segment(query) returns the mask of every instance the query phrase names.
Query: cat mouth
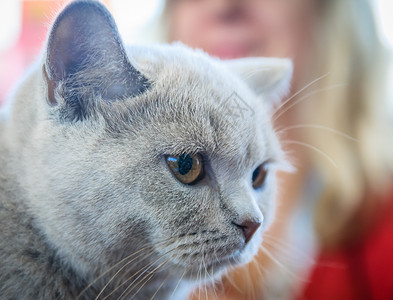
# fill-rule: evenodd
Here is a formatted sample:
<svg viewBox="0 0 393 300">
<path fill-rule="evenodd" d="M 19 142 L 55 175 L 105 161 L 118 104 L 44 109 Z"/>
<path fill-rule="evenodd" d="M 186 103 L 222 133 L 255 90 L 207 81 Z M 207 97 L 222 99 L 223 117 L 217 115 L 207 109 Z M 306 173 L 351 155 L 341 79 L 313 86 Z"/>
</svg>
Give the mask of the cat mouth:
<svg viewBox="0 0 393 300">
<path fill-rule="evenodd" d="M 225 257 L 215 258 L 210 260 L 202 258 L 193 262 L 193 263 L 186 266 L 184 264 L 183 266 L 186 278 L 191 279 L 202 280 L 208 278 L 210 279 L 219 277 L 223 272 L 229 268 L 239 264 L 240 259 L 240 251 L 233 254 Z"/>
<path fill-rule="evenodd" d="M 191 252 L 185 251 L 181 253 L 178 253 L 172 257 L 171 262 L 186 275 L 183 275 L 189 279 L 201 279 L 202 274 L 207 274 L 208 277 L 216 276 L 229 267 L 234 266 L 239 264 L 241 260 L 240 258 L 242 254 L 245 245 L 240 245 L 240 243 L 231 243 L 226 245 L 206 247 L 202 246 L 201 249 L 195 250 Z"/>
<path fill-rule="evenodd" d="M 234 234 L 223 234 L 216 230 L 209 231 L 204 231 L 194 232 L 178 235 L 175 239 L 163 244 L 158 243 L 156 247 L 157 252 L 163 259 L 167 260 L 169 265 L 186 278 L 192 280 L 201 280 L 202 273 L 209 277 L 216 277 L 227 269 L 243 262 L 247 257 L 249 247 L 249 243 L 246 243 L 239 231 Z"/>
</svg>

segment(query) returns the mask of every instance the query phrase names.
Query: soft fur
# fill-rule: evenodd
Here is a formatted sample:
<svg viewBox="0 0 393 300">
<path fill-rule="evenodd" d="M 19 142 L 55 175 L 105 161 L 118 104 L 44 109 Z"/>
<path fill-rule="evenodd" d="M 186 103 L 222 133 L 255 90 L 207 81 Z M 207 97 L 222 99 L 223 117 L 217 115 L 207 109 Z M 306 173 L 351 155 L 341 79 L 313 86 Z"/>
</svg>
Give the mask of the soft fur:
<svg viewBox="0 0 393 300">
<path fill-rule="evenodd" d="M 93 299 L 102 291 L 101 298 L 116 299 L 121 296 L 150 299 L 157 290 L 156 299 L 169 299 L 178 283 L 175 299 L 181 298 L 191 285 L 216 278 L 230 266 L 250 261 L 261 243 L 262 233 L 272 221 L 275 187 L 274 170 L 283 157 L 264 102 L 269 101 L 263 94 L 256 95 L 231 69 L 231 65 L 179 44 L 143 47 L 127 47 L 125 56 L 137 72 L 124 73 L 120 76 L 143 76 L 144 88 L 122 96 L 116 89 L 115 99 L 109 99 L 113 93 L 100 91 L 116 72 L 111 62 L 92 54 L 95 63 L 79 71 L 70 78 L 56 78 L 52 60 L 63 58 L 53 48 L 58 42 L 50 35 L 48 47 L 43 56 L 17 89 L 13 99 L 11 112 L 0 125 L 0 271 L 0 299 Z M 289 61 L 253 58 L 253 63 L 247 62 L 252 78 L 251 85 L 263 86 L 269 95 L 281 94 L 288 84 L 291 70 Z M 173 176 L 165 162 L 164 155 L 179 155 L 183 153 L 201 153 L 205 159 L 206 177 L 194 186 L 184 185 Z M 63 20 L 72 14 L 76 6 L 80 14 L 84 14 L 87 26 L 91 11 L 112 23 L 109 13 L 98 2 L 81 1 L 72 4 L 62 13 Z M 254 191 L 251 179 L 253 171 L 264 161 L 270 161 L 268 176 L 263 188 Z M 238 226 L 244 219 L 263 223 L 249 242 L 245 243 L 242 231 Z M 235 112 L 227 100 L 234 95 L 247 108 L 251 108 L 247 116 Z M 78 90 L 87 86 L 95 89 L 82 92 Z M 260 74 L 260 84 L 256 84 L 256 74 Z M 72 87 L 72 95 L 66 90 Z"/>
</svg>

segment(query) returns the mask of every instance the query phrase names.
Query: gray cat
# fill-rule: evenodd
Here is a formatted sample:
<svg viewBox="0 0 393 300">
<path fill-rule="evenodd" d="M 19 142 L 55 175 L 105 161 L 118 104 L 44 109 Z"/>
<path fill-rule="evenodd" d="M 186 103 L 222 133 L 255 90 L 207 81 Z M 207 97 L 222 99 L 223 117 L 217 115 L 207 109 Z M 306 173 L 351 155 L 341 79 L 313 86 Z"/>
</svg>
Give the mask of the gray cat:
<svg viewBox="0 0 393 300">
<path fill-rule="evenodd" d="M 285 159 L 272 127 L 267 102 L 278 98 L 287 89 L 291 74 L 291 62 L 283 59 L 250 58 L 224 62 L 179 44 L 144 47 L 140 46 L 124 47 L 110 13 L 99 2 L 79 1 L 68 5 L 56 19 L 49 36 L 46 51 L 15 91 L 9 111 L 0 124 L 0 298 L 8 299 L 183 299 L 194 285 L 212 281 L 232 266 L 249 262 L 257 251 L 262 239 L 262 233 L 272 221 L 275 186 L 274 172 Z"/>
</svg>

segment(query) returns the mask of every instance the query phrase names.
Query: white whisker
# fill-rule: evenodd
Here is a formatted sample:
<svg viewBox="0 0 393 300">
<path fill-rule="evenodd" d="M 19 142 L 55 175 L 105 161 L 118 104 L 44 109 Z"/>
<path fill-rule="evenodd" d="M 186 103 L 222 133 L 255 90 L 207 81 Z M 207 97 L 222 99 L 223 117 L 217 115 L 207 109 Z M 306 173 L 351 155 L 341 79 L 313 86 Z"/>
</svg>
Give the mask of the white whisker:
<svg viewBox="0 0 393 300">
<path fill-rule="evenodd" d="M 273 115 L 273 122 L 275 122 L 277 120 L 285 113 L 293 107 L 298 104 L 307 99 L 311 96 L 319 93 L 323 91 L 325 91 L 345 86 L 347 84 L 334 84 L 336 85 L 332 85 L 325 88 L 321 88 L 310 92 L 308 93 L 304 96 L 295 101 L 290 105 L 276 115 L 276 113 L 279 111 L 277 110 Z"/>
<path fill-rule="evenodd" d="M 315 83 L 326 77 L 330 73 L 327 73 L 315 79 L 299 90 L 287 99 L 284 101 L 278 106 L 273 114 L 273 116 L 284 106 L 290 101 L 298 95 L 309 87 L 313 85 Z"/>
<path fill-rule="evenodd" d="M 186 268 L 183 272 L 182 276 L 181 276 L 176 285 L 171 295 L 170 300 L 172 299 L 174 295 L 182 280 L 186 273 L 187 269 Z"/>
<path fill-rule="evenodd" d="M 292 140 L 286 140 L 282 143 L 289 144 L 294 144 L 306 147 L 307 148 L 311 149 L 317 152 L 323 156 L 336 168 L 338 168 L 338 167 L 334 160 L 328 155 L 324 152 L 318 148 L 314 146 L 303 142 Z"/>
<path fill-rule="evenodd" d="M 153 245 L 149 245 L 149 246 L 144 247 L 136 252 L 124 258 L 113 266 L 107 270 L 95 279 L 90 283 L 89 283 L 87 287 L 83 289 L 81 293 L 77 296 L 77 299 L 84 293 L 95 283 L 116 267 L 128 259 L 129 259 L 133 256 L 145 250 L 150 247 L 153 247 Z"/>
<path fill-rule="evenodd" d="M 256 299 L 256 294 L 254 282 L 252 276 L 250 274 L 250 266 L 247 266 L 247 274 L 249 281 L 251 284 L 251 295 L 252 299 Z"/>
<path fill-rule="evenodd" d="M 161 257 L 150 263 L 144 266 L 137 271 L 132 276 L 122 283 L 115 289 L 102 300 L 104 300 L 106 299 L 114 293 L 125 284 L 131 280 L 137 275 L 139 276 L 133 280 L 129 285 L 122 293 L 119 297 L 119 298 L 123 296 L 123 295 L 131 286 L 131 285 L 135 283 L 135 281 L 139 279 L 144 274 L 156 263 L 161 259 L 162 259 L 163 256 L 161 256 Z M 175 249 L 172 249 L 163 254 L 164 255 L 165 255 Z"/>
<path fill-rule="evenodd" d="M 244 294 L 244 292 L 241 288 L 240 289 L 234 281 L 230 274 L 226 276 L 226 278 L 229 282 L 239 293 Z"/>
<path fill-rule="evenodd" d="M 218 298 L 216 291 L 216 280 L 213 280 L 215 279 L 211 277 L 212 282 L 213 284 L 211 286 L 211 290 L 212 288 L 215 295 L 215 298 Z M 217 258 L 218 260 L 216 253 L 215 248 L 213 248 L 213 253 L 217 261 Z M 214 276 L 214 264 L 212 264 L 212 273 Z"/>
<path fill-rule="evenodd" d="M 167 263 L 170 259 L 169 257 L 168 259 L 159 265 L 142 278 L 138 283 L 138 284 L 142 284 L 141 285 L 137 291 L 132 295 L 130 299 L 134 298 L 138 293 L 144 286 L 147 282 L 149 282 L 151 278 L 155 275 L 155 273 L 159 268 Z M 131 288 L 124 296 L 122 299 L 125 299 L 128 295 L 134 288 Z"/>
<path fill-rule="evenodd" d="M 342 132 L 329 127 L 317 124 L 296 124 L 298 125 L 289 126 L 285 128 L 280 130 L 279 132 L 284 132 L 290 130 L 301 128 L 312 128 L 325 130 L 331 132 L 348 139 L 355 142 L 359 141 L 357 139 L 350 136 L 349 135 Z"/>
<path fill-rule="evenodd" d="M 286 273 L 291 277 L 295 278 L 294 279 L 306 282 L 306 280 L 302 278 L 297 274 L 290 270 L 289 269 L 289 268 L 285 266 L 275 257 L 263 246 L 261 245 L 260 247 L 263 252 L 278 266 Z"/>
<path fill-rule="evenodd" d="M 197 278 L 197 282 L 199 283 L 198 292 L 198 299 L 200 300 L 201 298 L 201 286 L 200 282 L 202 281 L 201 264 L 201 263 L 200 261 L 199 266 Z"/>
<path fill-rule="evenodd" d="M 154 261 L 143 267 L 126 281 L 125 283 L 131 280 L 135 275 L 139 274 L 127 287 L 122 293 L 119 297 L 120 300 L 125 294 L 128 295 L 128 291 L 141 277 L 142 276 L 152 268 L 158 261 L 162 259 L 163 256 L 170 252 L 171 252 L 171 250 L 169 251 Z M 141 279 L 142 282 L 146 276 Z M 150 274 L 149 272 L 148 276 Z M 123 282 L 122 286 L 124 284 Z M 132 287 L 131 291 L 133 289 Z"/>
<path fill-rule="evenodd" d="M 152 250 L 147 253 L 142 253 L 129 261 L 122 266 L 110 279 L 104 286 L 96 297 L 95 300 L 99 299 L 99 298 L 108 286 L 120 272 L 124 269 L 130 264 L 142 256 L 144 256 L 143 259 L 153 254 L 154 252 L 154 250 Z"/>
<path fill-rule="evenodd" d="M 207 300 L 208 298 L 207 285 L 206 287 L 207 281 L 206 275 L 207 276 L 208 274 L 210 278 L 210 275 L 207 270 L 207 268 L 205 262 L 205 252 L 203 247 L 205 246 L 203 244 L 202 249 L 202 261 L 205 272 L 204 270 L 204 287 L 206 299 Z"/>
<path fill-rule="evenodd" d="M 158 245 L 161 245 L 171 240 L 172 238 L 173 237 L 166 239 L 156 243 L 157 244 L 152 244 L 145 246 L 137 251 L 126 257 L 122 259 L 114 265 L 101 274 L 91 282 L 81 291 L 77 297 L 77 299 L 90 288 L 99 280 L 101 279 L 111 271 L 118 266 L 127 260 L 147 249 L 152 248 Z M 141 256 L 143 254 L 139 254 L 136 258 Z M 135 259 L 127 263 L 128 264 L 135 260 Z M 98 299 L 99 295 L 95 298 Z M 102 292 L 103 291 L 99 292 L 102 293 Z"/>
<path fill-rule="evenodd" d="M 315 263 L 315 261 L 310 255 L 299 249 L 293 245 L 284 241 L 282 241 L 268 234 L 265 234 L 263 243 L 267 243 L 266 244 L 271 247 L 275 247 L 278 250 L 285 255 L 290 254 L 292 254 L 293 256 L 292 259 L 300 257 L 300 258 L 305 260 L 309 263 L 311 264 Z M 286 250 L 285 252 L 283 251 Z M 295 251 L 294 255 L 293 254 Z"/>
<path fill-rule="evenodd" d="M 153 300 L 159 291 L 169 278 L 171 274 L 168 272 L 167 276 L 165 278 L 159 286 L 155 293 L 154 293 L 150 299 L 151 300 Z"/>
</svg>

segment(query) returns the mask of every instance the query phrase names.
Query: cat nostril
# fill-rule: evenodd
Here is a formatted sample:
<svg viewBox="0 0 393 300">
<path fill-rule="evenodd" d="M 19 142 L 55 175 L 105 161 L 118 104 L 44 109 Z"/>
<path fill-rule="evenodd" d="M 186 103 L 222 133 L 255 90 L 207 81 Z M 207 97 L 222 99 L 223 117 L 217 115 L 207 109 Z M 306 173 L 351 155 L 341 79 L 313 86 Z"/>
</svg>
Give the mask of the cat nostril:
<svg viewBox="0 0 393 300">
<path fill-rule="evenodd" d="M 234 223 L 236 226 L 241 228 L 243 232 L 243 234 L 245 238 L 245 243 L 248 243 L 261 224 L 260 222 L 253 221 L 249 220 L 245 220 L 247 221 L 244 221 L 240 224 Z"/>
</svg>

